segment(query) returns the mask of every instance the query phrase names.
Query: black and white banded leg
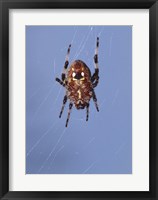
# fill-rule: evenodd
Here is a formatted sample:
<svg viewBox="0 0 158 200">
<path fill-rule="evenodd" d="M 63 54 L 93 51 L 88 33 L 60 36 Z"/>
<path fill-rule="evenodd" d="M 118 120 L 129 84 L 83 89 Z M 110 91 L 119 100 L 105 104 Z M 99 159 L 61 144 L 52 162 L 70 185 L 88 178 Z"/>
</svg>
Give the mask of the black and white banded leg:
<svg viewBox="0 0 158 200">
<path fill-rule="evenodd" d="M 92 83 L 93 87 L 93 88 L 97 86 L 99 81 L 99 75 L 98 60 L 98 55 L 99 41 L 99 37 L 97 37 L 96 47 L 95 52 L 94 59 L 95 67 L 95 71 L 91 78 Z"/>
<path fill-rule="evenodd" d="M 69 62 L 68 59 L 69 61 L 69 56 L 70 52 L 71 44 L 70 44 L 67 51 L 65 62 L 63 72 L 61 76 L 61 80 L 58 78 L 56 78 L 56 81 L 61 84 L 61 85 L 65 87 L 65 83 L 66 85 L 65 81 L 66 75 L 65 76 L 66 72 Z"/>
<path fill-rule="evenodd" d="M 72 109 L 73 104 L 71 102 L 69 105 L 68 117 L 67 115 L 66 125 L 65 125 L 67 128 L 69 120 L 71 111 Z"/>
<path fill-rule="evenodd" d="M 59 83 L 64 87 L 65 87 L 65 83 L 58 78 L 54 79 Z"/>
<path fill-rule="evenodd" d="M 99 106 L 98 108 L 97 98 L 95 93 L 93 89 L 92 94 L 93 100 L 96 108 L 99 113 Z"/>
<path fill-rule="evenodd" d="M 89 115 L 89 103 L 87 103 L 86 108 L 86 121 L 88 121 Z"/>
<path fill-rule="evenodd" d="M 71 43 L 68 48 L 66 56 L 65 61 L 63 72 L 61 76 L 62 81 L 64 81 L 66 77 L 66 74 L 65 76 L 67 68 L 69 64 L 69 57 L 70 53 Z"/>
<path fill-rule="evenodd" d="M 65 95 L 63 100 L 63 104 L 60 112 L 59 118 L 61 118 L 65 105 L 67 101 L 67 95 Z"/>
</svg>

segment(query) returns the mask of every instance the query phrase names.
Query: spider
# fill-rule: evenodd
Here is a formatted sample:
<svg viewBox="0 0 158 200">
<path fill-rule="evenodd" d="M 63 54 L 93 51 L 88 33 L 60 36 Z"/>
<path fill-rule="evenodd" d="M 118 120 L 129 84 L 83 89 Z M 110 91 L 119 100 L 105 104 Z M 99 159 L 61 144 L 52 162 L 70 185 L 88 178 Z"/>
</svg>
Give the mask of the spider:
<svg viewBox="0 0 158 200">
<path fill-rule="evenodd" d="M 58 78 L 56 78 L 56 81 L 62 85 L 66 89 L 66 93 L 63 99 L 63 103 L 59 116 L 59 118 L 61 118 L 65 105 L 68 99 L 69 99 L 70 103 L 69 104 L 69 109 L 65 127 L 66 126 L 67 128 L 70 116 L 70 114 L 73 106 L 74 104 L 77 110 L 86 108 L 86 121 L 88 121 L 89 115 L 89 102 L 92 97 L 97 111 L 99 111 L 96 95 L 94 89 L 98 84 L 99 80 L 98 56 L 99 41 L 99 37 L 97 37 L 96 47 L 95 52 L 94 59 L 95 67 L 95 71 L 93 75 L 91 77 L 91 72 L 88 66 L 81 60 L 76 60 L 72 62 L 69 68 L 68 69 L 69 61 L 69 57 L 71 45 L 71 43 L 68 48 L 64 66 L 64 68 L 63 72 L 61 76 L 61 80 Z"/>
</svg>

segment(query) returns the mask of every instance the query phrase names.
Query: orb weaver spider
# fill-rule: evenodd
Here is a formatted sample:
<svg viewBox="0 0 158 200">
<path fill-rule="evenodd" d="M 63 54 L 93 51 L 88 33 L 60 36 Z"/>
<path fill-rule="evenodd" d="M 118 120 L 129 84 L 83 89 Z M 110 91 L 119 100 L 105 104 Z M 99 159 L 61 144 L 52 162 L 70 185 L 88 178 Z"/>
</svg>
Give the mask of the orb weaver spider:
<svg viewBox="0 0 158 200">
<path fill-rule="evenodd" d="M 59 115 L 59 118 L 61 118 L 65 105 L 68 99 L 69 99 L 70 103 L 69 104 L 69 109 L 65 127 L 66 126 L 67 128 L 69 120 L 71 111 L 74 103 L 76 109 L 82 109 L 86 108 L 86 121 L 88 121 L 89 115 L 89 102 L 92 97 L 97 111 L 99 111 L 96 95 L 94 89 L 98 84 L 99 80 L 98 56 L 99 41 L 99 37 L 97 37 L 96 47 L 95 52 L 94 59 L 95 67 L 95 71 L 93 75 L 91 77 L 91 72 L 88 66 L 81 60 L 76 60 L 72 62 L 69 68 L 68 69 L 69 61 L 69 56 L 70 52 L 71 44 L 69 45 L 64 66 L 64 70 L 61 76 L 61 80 L 58 78 L 56 78 L 56 81 L 62 85 L 66 89 L 66 93 L 63 100 L 63 104 Z"/>
</svg>

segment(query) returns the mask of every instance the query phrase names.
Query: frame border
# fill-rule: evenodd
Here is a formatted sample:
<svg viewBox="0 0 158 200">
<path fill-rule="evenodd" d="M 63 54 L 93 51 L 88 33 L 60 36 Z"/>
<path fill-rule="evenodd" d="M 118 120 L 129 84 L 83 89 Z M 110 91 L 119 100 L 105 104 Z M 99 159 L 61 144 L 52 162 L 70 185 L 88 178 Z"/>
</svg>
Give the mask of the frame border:
<svg viewBox="0 0 158 200">
<path fill-rule="evenodd" d="M 158 63 L 158 23 L 158 4 L 157 0 L 85 0 L 45 0 L 0 0 L 0 199 L 27 199 L 31 200 L 40 198 L 41 200 L 48 199 L 65 199 L 69 198 L 78 199 L 84 199 L 91 198 L 95 199 L 102 198 L 114 200 L 123 198 L 133 200 L 143 199 L 150 200 L 158 199 L 158 183 L 157 185 L 158 177 L 158 135 L 156 135 L 158 129 L 158 125 L 156 124 L 158 117 L 158 104 L 156 104 L 158 100 L 158 69 L 157 71 Z M 54 8 L 58 8 L 63 9 L 68 8 L 75 9 L 87 9 L 106 8 L 116 9 L 120 8 L 133 9 L 149 9 L 149 44 L 150 42 L 149 51 L 149 86 L 150 90 L 149 93 L 150 97 L 149 102 L 149 139 L 149 175 L 150 173 L 149 182 L 150 188 L 149 192 L 142 191 L 138 192 L 93 192 L 50 192 L 10 192 L 9 189 L 9 9 L 51 9 Z"/>
</svg>

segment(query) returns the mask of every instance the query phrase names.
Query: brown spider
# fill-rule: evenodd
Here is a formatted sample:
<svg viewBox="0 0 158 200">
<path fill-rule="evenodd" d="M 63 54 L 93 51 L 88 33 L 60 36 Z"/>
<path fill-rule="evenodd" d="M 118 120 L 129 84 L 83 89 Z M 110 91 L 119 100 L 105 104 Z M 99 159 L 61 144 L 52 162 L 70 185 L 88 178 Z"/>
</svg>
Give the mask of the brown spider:
<svg viewBox="0 0 158 200">
<path fill-rule="evenodd" d="M 65 126 L 67 127 L 69 122 L 70 114 L 73 104 L 74 104 L 77 109 L 84 109 L 86 106 L 86 110 L 87 114 L 86 117 L 86 121 L 88 121 L 89 113 L 89 102 L 92 97 L 98 112 L 99 110 L 97 100 L 94 89 L 98 84 L 99 78 L 98 73 L 99 75 L 98 62 L 98 56 L 99 38 L 97 37 L 96 47 L 95 52 L 94 58 L 95 66 L 95 71 L 93 75 L 91 77 L 91 73 L 90 70 L 86 64 L 83 61 L 79 60 L 75 60 L 70 66 L 67 70 L 69 62 L 69 57 L 71 45 L 70 44 L 67 51 L 66 60 L 64 66 L 64 70 L 61 76 L 62 81 L 58 78 L 56 78 L 56 81 L 60 83 L 62 86 L 66 88 L 66 95 L 64 96 L 63 103 L 59 117 L 60 119 L 61 117 L 68 98 L 70 101 L 68 115 Z"/>
</svg>

